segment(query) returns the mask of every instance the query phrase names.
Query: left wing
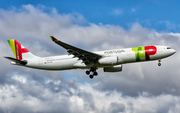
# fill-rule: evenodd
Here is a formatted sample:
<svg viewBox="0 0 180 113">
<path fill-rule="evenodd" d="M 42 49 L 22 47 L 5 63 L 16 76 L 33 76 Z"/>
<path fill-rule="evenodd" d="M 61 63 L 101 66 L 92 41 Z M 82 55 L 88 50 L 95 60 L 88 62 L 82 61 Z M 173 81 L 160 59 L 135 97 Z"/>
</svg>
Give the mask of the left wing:
<svg viewBox="0 0 180 113">
<path fill-rule="evenodd" d="M 83 62 L 87 65 L 91 63 L 97 63 L 97 61 L 103 56 L 101 55 L 87 51 L 73 46 L 58 40 L 54 37 L 52 36 L 50 36 L 52 40 L 53 41 L 57 44 L 61 46 L 66 49 L 68 53 L 74 55 L 74 57 L 78 57 L 80 59 L 78 60 L 83 60 Z"/>
</svg>

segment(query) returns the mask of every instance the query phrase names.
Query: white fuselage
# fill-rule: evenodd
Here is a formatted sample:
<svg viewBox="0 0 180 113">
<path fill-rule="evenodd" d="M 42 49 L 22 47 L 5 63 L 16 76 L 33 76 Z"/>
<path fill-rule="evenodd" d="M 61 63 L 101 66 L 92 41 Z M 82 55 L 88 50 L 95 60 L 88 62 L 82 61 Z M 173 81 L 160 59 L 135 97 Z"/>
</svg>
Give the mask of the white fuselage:
<svg viewBox="0 0 180 113">
<path fill-rule="evenodd" d="M 145 46 L 141 47 L 131 48 L 122 49 L 118 49 L 102 51 L 94 52 L 95 53 L 103 56 L 100 60 L 99 58 L 99 63 L 92 65 L 98 68 L 108 67 L 112 66 L 117 65 L 128 63 L 141 62 L 146 61 L 159 60 L 167 57 L 170 56 L 176 52 L 175 50 L 170 48 L 167 46 L 152 46 L 157 48 L 156 49 L 156 50 L 151 49 L 145 50 L 144 48 L 149 46 Z M 27 65 L 24 65 L 27 67 L 39 69 L 48 70 L 59 70 L 78 69 L 87 69 L 91 66 L 89 65 L 85 65 L 82 60 L 80 60 L 72 55 L 63 55 L 59 56 L 43 57 L 24 59 L 27 60 Z M 16 63 L 11 63 L 14 64 Z"/>
</svg>

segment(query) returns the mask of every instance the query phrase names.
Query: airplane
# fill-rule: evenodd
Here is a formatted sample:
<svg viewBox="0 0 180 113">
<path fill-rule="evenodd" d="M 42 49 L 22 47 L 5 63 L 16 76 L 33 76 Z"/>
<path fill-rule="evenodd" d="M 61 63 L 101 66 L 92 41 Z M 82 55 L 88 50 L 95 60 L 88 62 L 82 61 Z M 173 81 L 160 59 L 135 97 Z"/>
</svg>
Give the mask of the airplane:
<svg viewBox="0 0 180 113">
<path fill-rule="evenodd" d="M 93 77 L 98 75 L 97 71 L 95 71 L 99 68 L 103 68 L 104 72 L 121 72 L 122 70 L 122 65 L 128 63 L 142 62 L 149 61 L 157 60 L 159 61 L 158 66 L 161 66 L 161 59 L 168 57 L 176 53 L 176 50 L 175 50 L 168 46 L 161 46 L 156 45 L 136 47 L 131 48 L 117 49 L 109 50 L 94 52 L 87 51 L 63 42 L 57 39 L 53 36 L 50 36 L 51 40 L 60 46 L 66 49 L 69 54 L 68 55 L 64 55 L 47 57 L 39 57 L 34 55 L 30 52 L 16 40 L 14 39 L 8 40 L 8 42 L 16 58 L 8 57 L 4 57 L 7 59 L 12 61 L 11 64 L 16 65 L 32 68 L 46 70 L 60 70 L 81 69 L 87 69 L 86 74 L 92 79 Z"/>
</svg>

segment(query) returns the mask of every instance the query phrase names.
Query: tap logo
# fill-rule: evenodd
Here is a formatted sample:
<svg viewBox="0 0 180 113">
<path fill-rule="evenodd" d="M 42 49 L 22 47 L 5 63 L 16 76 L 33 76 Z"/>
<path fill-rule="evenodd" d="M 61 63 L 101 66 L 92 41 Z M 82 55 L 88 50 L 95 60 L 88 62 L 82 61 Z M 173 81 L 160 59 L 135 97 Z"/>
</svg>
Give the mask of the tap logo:
<svg viewBox="0 0 180 113">
<path fill-rule="evenodd" d="M 136 52 L 135 53 L 136 61 L 149 60 L 150 60 L 150 56 L 156 54 L 157 50 L 158 49 L 154 46 L 145 46 L 141 47 L 136 47 L 132 48 L 132 51 Z"/>
</svg>

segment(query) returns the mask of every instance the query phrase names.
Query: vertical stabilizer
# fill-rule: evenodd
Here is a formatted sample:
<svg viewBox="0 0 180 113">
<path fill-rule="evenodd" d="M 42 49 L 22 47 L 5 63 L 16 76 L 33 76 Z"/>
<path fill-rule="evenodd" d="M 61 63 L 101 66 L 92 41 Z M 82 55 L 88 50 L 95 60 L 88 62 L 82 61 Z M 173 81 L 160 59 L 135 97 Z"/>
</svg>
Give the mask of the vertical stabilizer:
<svg viewBox="0 0 180 113">
<path fill-rule="evenodd" d="M 8 40 L 8 42 L 16 58 L 16 59 L 21 60 L 28 59 L 36 57 L 36 56 L 31 53 L 17 41 L 14 39 L 10 39 L 12 40 Z"/>
</svg>

